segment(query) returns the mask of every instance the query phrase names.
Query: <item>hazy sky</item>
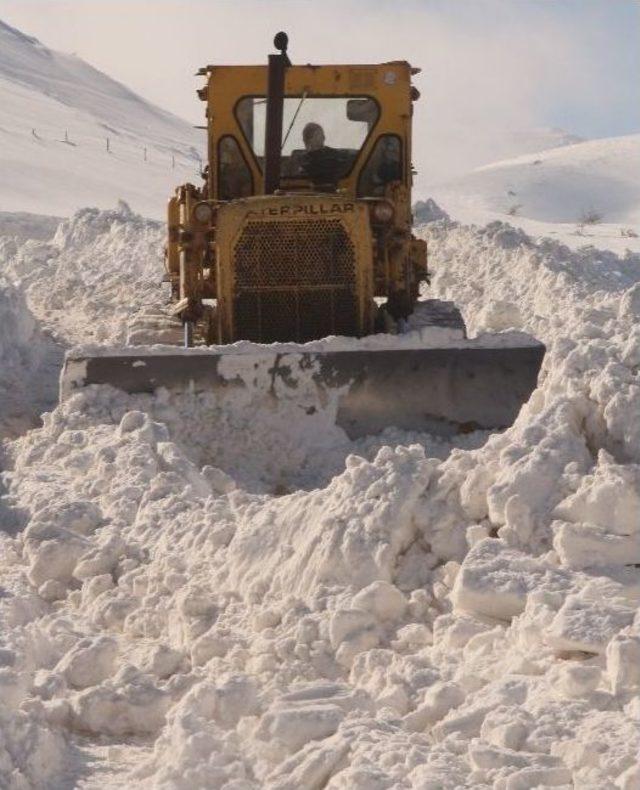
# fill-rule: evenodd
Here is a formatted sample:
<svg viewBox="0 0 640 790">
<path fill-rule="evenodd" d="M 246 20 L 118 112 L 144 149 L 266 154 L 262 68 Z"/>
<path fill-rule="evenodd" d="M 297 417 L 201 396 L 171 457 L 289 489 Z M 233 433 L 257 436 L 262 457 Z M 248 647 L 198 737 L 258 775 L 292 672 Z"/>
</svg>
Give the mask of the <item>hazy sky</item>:
<svg viewBox="0 0 640 790">
<path fill-rule="evenodd" d="M 371 62 L 405 58 L 424 70 L 415 80 L 423 96 L 416 108 L 416 163 L 438 175 L 488 161 L 502 153 L 504 136 L 534 127 L 559 126 L 586 138 L 622 134 L 640 130 L 638 79 L 640 75 L 640 4 L 635 0 L 181 0 L 4 0 L 0 7 L 1 18 L 56 49 L 73 52 L 146 97 L 194 123 L 202 123 L 203 106 L 194 96 L 200 81 L 192 76 L 198 67 L 207 63 L 265 62 L 275 31 L 285 29 L 289 35 L 292 62 Z"/>
</svg>

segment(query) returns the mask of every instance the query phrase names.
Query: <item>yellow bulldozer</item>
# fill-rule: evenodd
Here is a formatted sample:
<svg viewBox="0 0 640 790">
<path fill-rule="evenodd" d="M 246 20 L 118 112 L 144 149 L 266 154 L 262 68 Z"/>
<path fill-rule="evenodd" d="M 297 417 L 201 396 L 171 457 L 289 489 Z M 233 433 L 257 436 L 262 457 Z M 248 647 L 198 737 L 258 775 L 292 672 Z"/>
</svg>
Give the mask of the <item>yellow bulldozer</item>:
<svg viewBox="0 0 640 790">
<path fill-rule="evenodd" d="M 385 310 L 395 319 L 409 316 L 427 274 L 426 245 L 411 233 L 411 106 L 419 94 L 411 84 L 412 67 L 406 62 L 359 66 L 291 66 L 283 33 L 276 42 L 284 51 L 269 58 L 269 66 L 207 66 L 199 72 L 208 79 L 199 96 L 206 104 L 209 162 L 203 187 L 184 185 L 169 202 L 167 265 L 177 312 L 185 322 L 188 343 L 193 325 L 207 342 L 230 343 L 240 339 L 264 343 L 291 341 L 302 343 L 332 335 L 362 336 L 373 333 L 376 326 L 376 297 L 386 299 Z M 216 300 L 215 310 L 206 310 L 206 300 Z"/>
<path fill-rule="evenodd" d="M 371 65 L 291 65 L 285 33 L 277 33 L 267 66 L 206 66 L 199 72 L 207 82 L 197 93 L 206 106 L 208 157 L 201 186 L 183 185 L 169 201 L 165 267 L 171 290 L 170 314 L 183 325 L 183 349 L 128 347 L 87 355 L 81 350 L 69 353 L 62 382 L 63 396 L 86 384 L 108 383 L 130 392 L 151 392 L 160 387 L 215 393 L 248 386 L 250 367 L 269 370 L 266 397 L 295 397 L 302 371 L 317 389 L 321 402 L 337 398 L 336 419 L 352 437 L 393 427 L 444 433 L 478 427 L 499 429 L 511 423 L 535 386 L 545 346 L 523 334 L 468 341 L 461 314 L 450 302 L 420 301 L 421 326 L 448 330 L 449 343 L 403 344 L 402 333 L 428 280 L 426 243 L 412 235 L 411 189 L 412 183 L 411 141 L 413 104 L 420 97 L 410 78 L 419 71 L 403 60 Z M 364 338 L 385 333 L 385 343 L 320 344 L 313 343 L 327 337 Z M 254 346 L 238 348 L 238 341 L 250 341 Z"/>
</svg>

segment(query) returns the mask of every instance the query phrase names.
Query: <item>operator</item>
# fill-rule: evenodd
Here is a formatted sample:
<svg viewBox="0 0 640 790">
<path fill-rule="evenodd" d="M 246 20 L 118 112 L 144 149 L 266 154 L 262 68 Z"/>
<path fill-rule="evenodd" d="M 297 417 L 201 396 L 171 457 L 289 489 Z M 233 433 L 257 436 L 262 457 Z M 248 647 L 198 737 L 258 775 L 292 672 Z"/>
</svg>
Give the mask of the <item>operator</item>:
<svg viewBox="0 0 640 790">
<path fill-rule="evenodd" d="M 344 172 L 346 160 L 342 151 L 326 146 L 324 130 L 320 124 L 313 122 L 309 122 L 304 126 L 302 134 L 305 151 L 301 165 L 301 175 L 313 181 L 314 185 L 335 185 Z"/>
</svg>

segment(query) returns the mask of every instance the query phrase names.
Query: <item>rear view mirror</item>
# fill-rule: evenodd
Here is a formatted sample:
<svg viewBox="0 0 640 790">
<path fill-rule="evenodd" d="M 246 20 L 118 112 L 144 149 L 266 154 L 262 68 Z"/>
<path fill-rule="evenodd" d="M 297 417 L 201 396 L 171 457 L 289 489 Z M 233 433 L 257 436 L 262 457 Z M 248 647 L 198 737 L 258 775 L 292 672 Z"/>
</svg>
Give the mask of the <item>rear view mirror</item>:
<svg viewBox="0 0 640 790">
<path fill-rule="evenodd" d="M 376 121 L 378 114 L 376 104 L 372 99 L 366 98 L 355 98 L 347 100 L 346 111 L 348 120 L 355 121 L 366 122 L 370 129 Z"/>
</svg>

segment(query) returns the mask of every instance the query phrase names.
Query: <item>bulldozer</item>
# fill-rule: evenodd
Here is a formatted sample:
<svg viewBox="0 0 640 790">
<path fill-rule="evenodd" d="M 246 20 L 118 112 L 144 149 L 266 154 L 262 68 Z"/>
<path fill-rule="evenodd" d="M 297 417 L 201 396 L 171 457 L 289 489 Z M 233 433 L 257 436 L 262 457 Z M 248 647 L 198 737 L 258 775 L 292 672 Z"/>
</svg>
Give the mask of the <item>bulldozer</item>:
<svg viewBox="0 0 640 790">
<path fill-rule="evenodd" d="M 225 395 L 249 386 L 263 388 L 265 398 L 301 398 L 301 414 L 314 413 L 308 402 L 311 387 L 316 402 L 333 404 L 336 420 L 351 438 L 380 431 L 387 427 L 443 433 L 509 426 L 535 387 L 545 350 L 543 344 L 521 333 L 469 341 L 462 316 L 453 304 L 420 297 L 429 280 L 426 243 L 412 234 L 412 108 L 420 95 L 411 78 L 420 71 L 402 60 L 372 65 L 293 65 L 289 59 L 287 35 L 281 32 L 273 39 L 276 50 L 265 65 L 207 65 L 198 72 L 207 82 L 197 93 L 206 106 L 208 157 L 201 186 L 182 184 L 168 202 L 165 268 L 171 294 L 169 313 L 181 328 L 181 348 L 133 347 L 68 352 L 60 389 L 63 397 L 88 384 L 110 384 L 131 393 L 181 389 Z M 419 306 L 423 345 L 403 343 L 403 333 Z M 428 343 L 429 329 L 446 338 L 446 342 Z"/>
</svg>

